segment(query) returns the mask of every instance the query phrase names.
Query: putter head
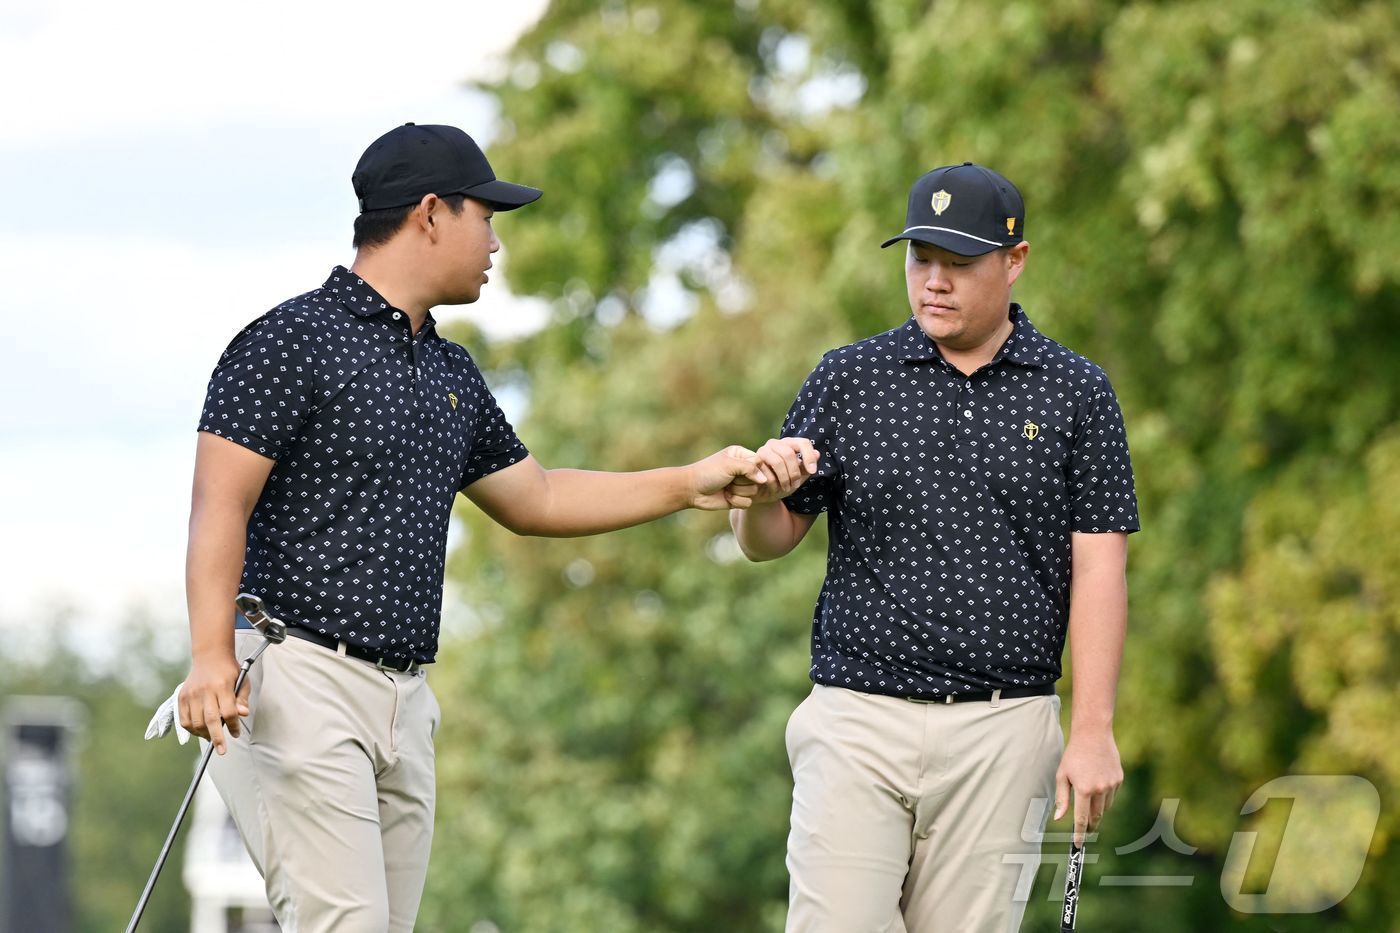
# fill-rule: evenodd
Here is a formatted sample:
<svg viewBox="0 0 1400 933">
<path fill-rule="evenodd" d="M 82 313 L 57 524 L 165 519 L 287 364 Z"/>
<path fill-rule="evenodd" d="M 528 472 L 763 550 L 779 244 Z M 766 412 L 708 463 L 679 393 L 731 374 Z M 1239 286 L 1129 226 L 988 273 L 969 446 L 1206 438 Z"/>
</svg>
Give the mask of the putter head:
<svg viewBox="0 0 1400 933">
<path fill-rule="evenodd" d="M 286 637 L 286 627 L 284 623 L 267 614 L 261 599 L 253 594 L 241 593 L 235 599 L 236 606 L 241 615 L 271 643 L 282 643 Z"/>
</svg>

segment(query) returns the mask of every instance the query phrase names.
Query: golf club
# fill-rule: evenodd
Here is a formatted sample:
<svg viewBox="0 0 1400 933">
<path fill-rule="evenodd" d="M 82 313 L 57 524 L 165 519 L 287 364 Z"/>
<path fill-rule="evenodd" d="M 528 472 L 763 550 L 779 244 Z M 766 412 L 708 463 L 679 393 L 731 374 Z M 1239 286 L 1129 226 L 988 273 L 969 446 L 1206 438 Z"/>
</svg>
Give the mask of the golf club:
<svg viewBox="0 0 1400 933">
<path fill-rule="evenodd" d="M 1072 844 L 1066 874 L 1065 890 L 1062 908 L 1060 929 L 1061 933 L 1073 933 L 1075 927 L 1084 860 L 1084 846 Z"/>
<path fill-rule="evenodd" d="M 194 794 L 211 758 L 214 748 L 211 742 L 203 753 L 174 821 L 126 929 L 126 933 L 134 933 L 151 896 L 155 885 L 191 804 Z M 259 597 L 244 593 L 237 596 L 235 602 L 239 613 L 263 636 L 263 640 L 252 654 L 241 663 L 234 687 L 235 697 L 240 690 L 251 667 L 268 645 L 283 642 L 286 637 L 286 625 L 267 614 Z"/>
</svg>

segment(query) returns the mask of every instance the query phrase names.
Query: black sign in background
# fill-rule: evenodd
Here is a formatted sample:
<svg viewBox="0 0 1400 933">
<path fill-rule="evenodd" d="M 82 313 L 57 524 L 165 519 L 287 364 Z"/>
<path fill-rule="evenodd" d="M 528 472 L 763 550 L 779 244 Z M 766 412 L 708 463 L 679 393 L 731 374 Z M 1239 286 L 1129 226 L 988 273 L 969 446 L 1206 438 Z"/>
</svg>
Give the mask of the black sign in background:
<svg viewBox="0 0 1400 933">
<path fill-rule="evenodd" d="M 7 702 L 3 740 L 3 844 L 0 859 L 3 863 L 4 884 L 0 930 L 4 933 L 70 933 L 73 929 L 73 908 L 70 888 L 67 844 L 72 815 L 72 788 L 71 747 L 80 718 L 79 706 L 67 698 L 25 698 Z"/>
</svg>

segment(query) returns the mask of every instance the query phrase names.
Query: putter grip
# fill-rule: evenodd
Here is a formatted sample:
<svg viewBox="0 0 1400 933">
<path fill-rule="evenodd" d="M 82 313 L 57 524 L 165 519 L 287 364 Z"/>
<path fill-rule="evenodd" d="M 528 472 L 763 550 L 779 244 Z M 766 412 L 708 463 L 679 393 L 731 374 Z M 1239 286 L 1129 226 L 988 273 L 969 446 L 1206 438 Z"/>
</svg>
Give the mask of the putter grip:
<svg viewBox="0 0 1400 933">
<path fill-rule="evenodd" d="M 1060 929 L 1061 933 L 1073 933 L 1075 928 L 1084 860 L 1084 847 L 1072 845 L 1066 873 L 1065 890 L 1062 908 Z"/>
</svg>

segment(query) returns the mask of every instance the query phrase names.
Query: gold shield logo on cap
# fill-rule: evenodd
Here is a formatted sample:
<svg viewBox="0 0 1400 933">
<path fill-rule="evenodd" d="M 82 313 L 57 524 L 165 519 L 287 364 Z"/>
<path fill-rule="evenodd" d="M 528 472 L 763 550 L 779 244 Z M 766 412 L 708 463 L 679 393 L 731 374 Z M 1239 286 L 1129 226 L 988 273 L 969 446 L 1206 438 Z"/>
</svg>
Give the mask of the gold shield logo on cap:
<svg viewBox="0 0 1400 933">
<path fill-rule="evenodd" d="M 1006 224 L 1008 235 L 1015 235 L 1015 217 L 1006 217 Z"/>
<path fill-rule="evenodd" d="M 932 195 L 931 205 L 936 215 L 941 215 L 949 206 L 952 199 L 950 194 L 944 190 L 939 190 Z"/>
<path fill-rule="evenodd" d="M 1034 440 L 1040 432 L 1039 426 L 1032 422 L 1027 421 L 1023 428 L 1023 436 L 1029 440 Z"/>
</svg>

